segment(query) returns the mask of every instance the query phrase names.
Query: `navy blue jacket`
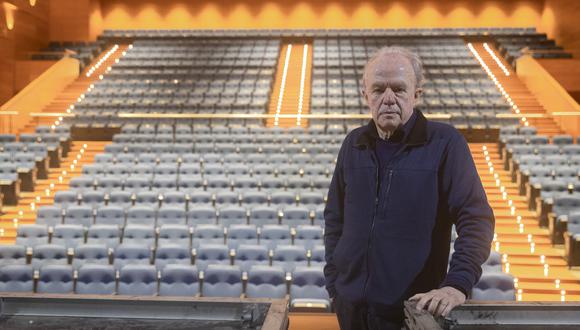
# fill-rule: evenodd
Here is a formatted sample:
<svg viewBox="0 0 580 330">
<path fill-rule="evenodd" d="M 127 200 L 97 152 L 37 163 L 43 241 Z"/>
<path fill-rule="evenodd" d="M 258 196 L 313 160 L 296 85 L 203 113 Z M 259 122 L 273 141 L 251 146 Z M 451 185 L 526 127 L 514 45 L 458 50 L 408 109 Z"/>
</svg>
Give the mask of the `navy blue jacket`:
<svg viewBox="0 0 580 330">
<path fill-rule="evenodd" d="M 339 152 L 324 214 L 326 259 L 325 273 L 327 289 L 331 297 L 337 295 L 352 303 L 367 303 L 375 313 L 389 315 L 402 312 L 403 301 L 416 294 L 445 286 L 457 288 L 468 296 L 481 274 L 481 267 L 490 253 L 495 221 L 467 144 L 463 136 L 451 125 L 429 121 L 416 109 L 416 120 L 408 135 L 404 136 L 403 145 L 393 156 L 381 176 L 375 147 L 378 136 L 375 124 L 372 119 L 368 125 L 356 129 L 347 135 Z M 456 225 L 458 236 L 454 247 L 455 251 L 447 274 L 452 223 Z"/>
</svg>

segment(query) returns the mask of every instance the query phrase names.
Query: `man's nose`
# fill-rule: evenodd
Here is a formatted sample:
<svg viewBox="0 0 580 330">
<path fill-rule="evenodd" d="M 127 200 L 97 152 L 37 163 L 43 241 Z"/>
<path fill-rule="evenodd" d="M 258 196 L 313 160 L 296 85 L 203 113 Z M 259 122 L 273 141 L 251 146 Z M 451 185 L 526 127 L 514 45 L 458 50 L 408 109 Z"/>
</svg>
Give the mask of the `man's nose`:
<svg viewBox="0 0 580 330">
<path fill-rule="evenodd" d="M 389 105 L 395 104 L 395 95 L 393 91 L 389 88 L 387 88 L 384 93 L 383 96 L 383 103 Z"/>
</svg>

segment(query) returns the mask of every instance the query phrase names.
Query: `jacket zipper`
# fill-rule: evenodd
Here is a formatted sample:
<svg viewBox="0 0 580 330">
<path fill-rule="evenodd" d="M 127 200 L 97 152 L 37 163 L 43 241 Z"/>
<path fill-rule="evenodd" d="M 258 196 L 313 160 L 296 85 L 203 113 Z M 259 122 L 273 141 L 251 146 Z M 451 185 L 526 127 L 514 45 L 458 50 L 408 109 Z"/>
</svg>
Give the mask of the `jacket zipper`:
<svg viewBox="0 0 580 330">
<path fill-rule="evenodd" d="M 380 168 L 377 166 L 376 174 L 375 177 L 376 183 L 375 202 L 373 215 L 367 248 L 366 259 L 366 264 L 367 274 L 363 290 L 363 294 L 366 298 L 366 293 L 369 279 L 370 275 L 369 256 L 371 250 L 374 231 L 376 215 L 378 209 L 379 201 L 379 172 Z M 386 201 L 389 194 L 392 178 L 393 170 L 389 170 L 388 177 L 387 188 L 385 196 Z"/>
</svg>

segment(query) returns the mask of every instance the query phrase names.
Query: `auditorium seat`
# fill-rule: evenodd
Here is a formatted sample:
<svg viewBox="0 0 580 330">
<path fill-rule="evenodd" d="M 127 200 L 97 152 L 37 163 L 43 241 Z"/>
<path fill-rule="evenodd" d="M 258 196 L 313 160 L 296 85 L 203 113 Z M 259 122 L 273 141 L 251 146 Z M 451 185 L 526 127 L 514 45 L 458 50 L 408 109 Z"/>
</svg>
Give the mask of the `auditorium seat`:
<svg viewBox="0 0 580 330">
<path fill-rule="evenodd" d="M 116 293 L 116 275 L 115 268 L 110 265 L 104 265 L 91 263 L 81 266 L 78 270 L 78 275 L 75 289 L 75 293 L 80 294 L 88 294 L 111 295 Z"/>
<path fill-rule="evenodd" d="M 200 285 L 197 268 L 195 266 L 176 264 L 168 264 L 161 271 L 161 276 L 159 282 L 159 296 L 182 296 L 191 297 L 199 295 L 200 291 Z"/>
<path fill-rule="evenodd" d="M 259 244 L 265 246 L 271 250 L 275 249 L 277 245 L 291 245 L 291 241 L 292 239 L 290 227 L 287 225 L 268 225 L 270 224 L 261 226 L 259 238 Z"/>
<path fill-rule="evenodd" d="M 85 241 L 85 229 L 80 225 L 72 225 L 62 224 L 60 225 L 56 225 L 52 234 L 51 240 L 51 244 L 59 245 L 63 246 L 68 249 L 70 248 L 74 248 L 80 244 L 83 244 Z"/>
<path fill-rule="evenodd" d="M 119 272 L 119 276 L 117 293 L 120 295 L 149 296 L 155 296 L 158 292 L 158 287 L 157 272 L 155 266 L 147 265 L 130 264 L 122 267 Z"/>
<path fill-rule="evenodd" d="M 7 265 L 0 267 L 0 292 L 23 292 L 32 293 L 34 289 L 34 279 L 33 275 L 34 271 L 32 265 Z"/>
<path fill-rule="evenodd" d="M 230 297 L 234 298 L 241 297 L 243 291 L 242 272 L 239 267 L 235 266 L 227 265 L 209 264 L 204 272 L 204 278 L 202 290 L 202 295 L 205 297 Z"/>
<path fill-rule="evenodd" d="M 189 226 L 183 225 L 178 225 L 173 224 L 169 225 L 163 225 L 159 227 L 158 232 L 158 240 L 157 244 L 159 248 L 167 244 L 177 244 L 181 246 L 187 247 L 191 247 L 191 230 Z"/>
<path fill-rule="evenodd" d="M 293 272 L 296 267 L 301 266 L 308 266 L 307 252 L 304 246 L 286 245 L 278 244 L 274 250 L 273 248 L 272 263 L 273 266 L 278 266 L 282 267 L 285 271 L 289 273 Z"/>
<path fill-rule="evenodd" d="M 68 294 L 73 293 L 74 289 L 73 267 L 69 265 L 45 265 L 40 268 L 38 282 L 37 280 L 36 292 L 39 293 Z"/>
<path fill-rule="evenodd" d="M 121 233 L 120 229 L 118 225 L 103 225 L 97 224 L 88 228 L 87 237 L 87 244 L 101 244 L 109 248 L 113 249 L 117 247 L 120 243 L 121 239 Z"/>
<path fill-rule="evenodd" d="M 313 267 L 297 267 L 292 273 L 292 281 L 290 287 L 290 302 L 291 310 L 295 310 L 301 308 L 308 308 L 321 311 L 330 311 L 330 303 L 328 293 L 325 287 L 325 278 L 321 268 Z"/>
<path fill-rule="evenodd" d="M 515 291 L 513 275 L 499 272 L 489 272 L 487 273 L 483 273 L 478 283 L 474 287 L 471 294 L 471 301 L 515 301 Z"/>
<path fill-rule="evenodd" d="M 35 270 L 39 270 L 42 266 L 52 264 L 64 265 L 68 264 L 68 259 L 67 250 L 64 246 L 52 244 L 45 244 L 41 245 L 36 245 L 33 249 L 32 253 L 32 257 L 30 263 Z"/>
<path fill-rule="evenodd" d="M 13 264 L 18 265 L 23 265 L 27 263 L 26 247 L 22 245 L 0 245 L 0 268 L 4 266 Z"/>
<path fill-rule="evenodd" d="M 260 245 L 244 244 L 239 244 L 235 250 L 234 263 L 236 265 L 244 272 L 248 272 L 251 267 L 256 265 L 260 265 L 267 266 L 270 264 L 268 248 L 264 246 Z"/>
<path fill-rule="evenodd" d="M 247 298 L 261 298 L 280 299 L 284 299 L 287 293 L 286 276 L 284 270 L 280 267 L 276 266 L 258 265 L 253 265 L 248 272 L 248 279 L 245 293 Z"/>
<path fill-rule="evenodd" d="M 151 264 L 152 256 L 152 251 L 149 247 L 145 245 L 133 244 L 125 244 L 125 243 L 118 246 L 114 251 L 113 266 L 118 270 L 126 265 L 133 264 L 138 264 L 147 265 Z"/>
<path fill-rule="evenodd" d="M 33 248 L 38 245 L 47 244 L 49 243 L 49 238 L 48 227 L 45 225 L 18 225 L 17 231 L 16 244 L 24 246 Z"/>
<path fill-rule="evenodd" d="M 258 239 L 257 228 L 255 225 L 237 224 L 231 224 L 227 229 L 227 244 L 230 249 L 235 249 L 241 244 L 247 244 L 254 245 L 258 244 Z"/>
<path fill-rule="evenodd" d="M 166 244 L 158 247 L 155 254 L 155 265 L 158 270 L 162 270 L 165 267 L 170 264 L 175 264 L 192 265 L 192 250 L 188 246 L 184 246 L 175 244 Z"/>
<path fill-rule="evenodd" d="M 51 205 L 49 206 L 42 206 L 38 208 L 36 218 L 36 224 L 41 225 L 45 225 L 53 228 L 57 225 L 62 223 L 63 219 L 63 212 L 60 206 Z"/>
<path fill-rule="evenodd" d="M 203 271 L 210 265 L 218 264 L 229 265 L 230 263 L 230 257 L 229 250 L 227 246 L 223 244 L 202 244 L 193 250 L 195 266 L 201 271 Z"/>
</svg>

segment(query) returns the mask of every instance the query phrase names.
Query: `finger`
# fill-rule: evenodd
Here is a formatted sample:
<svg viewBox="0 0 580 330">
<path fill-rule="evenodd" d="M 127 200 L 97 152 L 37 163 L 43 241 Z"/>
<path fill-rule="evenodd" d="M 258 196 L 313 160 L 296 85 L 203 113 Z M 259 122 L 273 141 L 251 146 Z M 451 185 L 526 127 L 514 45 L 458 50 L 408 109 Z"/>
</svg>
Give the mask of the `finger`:
<svg viewBox="0 0 580 330">
<path fill-rule="evenodd" d="M 417 300 L 424 296 L 426 294 L 422 293 L 420 294 L 416 294 L 410 298 L 408 299 L 411 300 Z"/>
<path fill-rule="evenodd" d="M 444 299 L 440 301 L 438 306 L 436 310 L 434 315 L 437 316 L 438 316 L 442 315 L 443 311 L 452 303 L 446 299 Z"/>
<path fill-rule="evenodd" d="M 424 295 L 419 301 L 417 304 L 416 308 L 419 310 L 423 310 L 424 309 L 426 304 L 432 299 L 432 296 L 430 295 Z"/>
<path fill-rule="evenodd" d="M 437 296 L 433 297 L 428 307 L 428 310 L 433 316 L 441 300 L 441 298 Z"/>
<path fill-rule="evenodd" d="M 453 303 L 449 303 L 445 308 L 442 313 L 441 315 L 444 317 L 448 316 L 450 312 L 455 306 L 455 304 Z"/>
</svg>

